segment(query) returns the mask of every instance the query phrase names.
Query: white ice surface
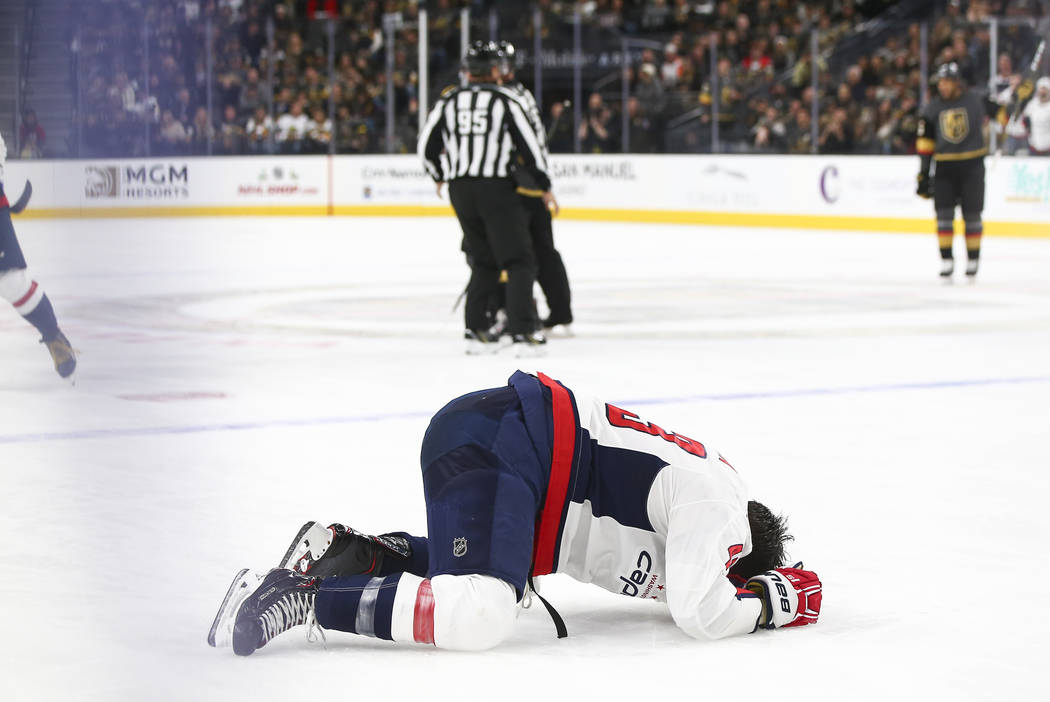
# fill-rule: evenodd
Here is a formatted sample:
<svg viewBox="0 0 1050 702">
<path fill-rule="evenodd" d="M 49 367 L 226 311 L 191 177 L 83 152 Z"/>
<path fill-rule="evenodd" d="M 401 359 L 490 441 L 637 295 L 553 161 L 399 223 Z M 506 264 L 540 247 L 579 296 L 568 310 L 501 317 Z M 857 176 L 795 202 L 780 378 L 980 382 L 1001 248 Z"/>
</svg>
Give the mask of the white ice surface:
<svg viewBox="0 0 1050 702">
<path fill-rule="evenodd" d="M 256 219 L 15 221 L 24 250 L 81 357 L 75 388 L 59 380 L 33 330 L 6 305 L 0 306 L 0 694 L 0 700 L 200 700 L 645 699 L 990 700 L 1041 699 L 1046 692 L 1050 436 L 1050 240 L 987 238 L 979 280 L 941 283 L 934 237 L 556 222 L 556 235 L 573 282 L 577 337 L 552 340 L 546 359 L 464 356 L 460 313 L 450 309 L 467 276 L 454 219 Z M 206 631 L 232 575 L 241 567 L 270 568 L 304 520 L 343 521 L 366 531 L 426 531 L 417 449 L 429 416 L 451 398 L 475 389 L 502 385 L 515 368 L 543 371 L 719 448 L 745 476 L 757 498 L 788 514 L 796 539 L 790 553 L 820 573 L 826 591 L 819 625 L 711 643 L 695 642 L 676 629 L 664 607 L 610 594 L 554 575 L 542 587 L 566 619 L 571 637 L 558 642 L 541 607 L 524 612 L 512 640 L 487 654 L 456 654 L 330 632 L 324 649 L 295 629 L 245 660 L 205 645 Z"/>
</svg>

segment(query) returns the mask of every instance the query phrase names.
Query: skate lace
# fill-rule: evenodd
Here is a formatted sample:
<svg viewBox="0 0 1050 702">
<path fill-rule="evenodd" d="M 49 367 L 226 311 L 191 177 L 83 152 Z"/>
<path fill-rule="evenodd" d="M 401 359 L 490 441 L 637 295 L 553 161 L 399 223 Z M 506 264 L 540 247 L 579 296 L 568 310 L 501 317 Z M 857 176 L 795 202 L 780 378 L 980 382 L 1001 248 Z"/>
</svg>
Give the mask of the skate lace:
<svg viewBox="0 0 1050 702">
<path fill-rule="evenodd" d="M 281 633 L 300 624 L 308 624 L 310 628 L 308 632 L 308 640 L 311 640 L 313 627 L 317 627 L 314 611 L 314 592 L 293 592 L 286 595 L 262 612 L 260 619 L 264 635 L 264 643 Z M 321 633 L 322 639 L 325 634 Z"/>
</svg>

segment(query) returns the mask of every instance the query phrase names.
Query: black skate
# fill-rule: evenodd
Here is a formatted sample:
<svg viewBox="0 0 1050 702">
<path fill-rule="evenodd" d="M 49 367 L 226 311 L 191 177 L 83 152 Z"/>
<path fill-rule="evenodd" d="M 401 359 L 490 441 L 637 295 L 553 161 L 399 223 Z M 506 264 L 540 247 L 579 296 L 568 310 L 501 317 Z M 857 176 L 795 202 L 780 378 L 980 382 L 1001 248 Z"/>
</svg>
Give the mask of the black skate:
<svg viewBox="0 0 1050 702">
<path fill-rule="evenodd" d="M 545 355 L 547 341 L 545 335 L 536 332 L 525 334 L 516 334 L 512 335 L 513 347 L 515 351 L 515 355 L 520 358 L 529 357 L 539 357 Z"/>
<path fill-rule="evenodd" d="M 306 624 L 312 627 L 316 626 L 314 606 L 320 582 L 318 578 L 303 576 L 286 569 L 274 569 L 269 572 L 258 585 L 241 603 L 236 612 L 232 635 L 232 645 L 236 655 L 247 656 L 263 646 L 276 636 L 296 626 Z"/>
<path fill-rule="evenodd" d="M 572 319 L 571 315 L 567 317 L 557 318 L 553 316 L 547 318 L 542 321 L 542 330 L 548 337 L 571 337 L 575 336 L 572 326 Z"/>
<path fill-rule="evenodd" d="M 234 578 L 222 602 L 210 629 L 207 640 L 209 645 L 215 647 L 227 647 L 231 645 L 233 629 L 237 613 L 241 605 L 256 588 L 265 575 L 243 568 Z"/>
<path fill-rule="evenodd" d="M 408 563 L 411 557 L 410 545 L 404 537 L 393 535 L 372 536 L 360 533 L 337 522 L 325 528 L 320 523 L 311 521 L 304 524 L 284 555 L 278 567 L 319 578 L 365 574 L 377 574 L 387 565 L 397 567 Z"/>
<path fill-rule="evenodd" d="M 473 330 L 467 329 L 464 334 L 464 338 L 466 342 L 466 355 L 483 355 L 496 353 L 507 345 L 501 340 L 507 337 L 501 337 L 498 333 L 487 330 Z"/>
<path fill-rule="evenodd" d="M 69 341 L 61 331 L 58 331 L 56 336 L 52 339 L 48 341 L 40 340 L 47 348 L 52 358 L 56 370 L 62 378 L 67 378 L 72 375 L 76 367 L 76 361 L 73 349 Z"/>
</svg>

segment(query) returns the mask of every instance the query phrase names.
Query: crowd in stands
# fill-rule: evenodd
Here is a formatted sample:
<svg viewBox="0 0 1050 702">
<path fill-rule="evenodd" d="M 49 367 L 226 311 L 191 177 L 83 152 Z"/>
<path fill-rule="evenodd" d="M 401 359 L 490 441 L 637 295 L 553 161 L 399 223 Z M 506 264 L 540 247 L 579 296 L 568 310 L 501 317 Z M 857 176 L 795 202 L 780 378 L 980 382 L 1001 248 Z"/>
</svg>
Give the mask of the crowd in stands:
<svg viewBox="0 0 1050 702">
<path fill-rule="evenodd" d="M 870 36 L 862 51 L 850 50 L 848 41 L 871 29 L 870 19 L 894 3 L 866 0 L 595 0 L 580 2 L 493 3 L 489 0 L 429 0 L 430 102 L 442 86 L 457 79 L 460 7 L 470 7 L 473 36 L 487 36 L 489 13 L 498 12 L 500 36 L 519 42 L 519 60 L 530 56 L 533 7 L 543 14 L 546 120 L 551 151 L 618 152 L 624 147 L 624 112 L 632 152 L 708 152 L 716 125 L 721 151 L 782 153 L 911 153 L 922 93 L 920 24 L 916 19 L 887 26 Z M 74 36 L 78 153 L 83 156 L 303 153 L 387 152 L 387 58 L 384 15 L 396 18 L 392 80 L 394 109 L 393 152 L 414 152 L 420 100 L 417 66 L 419 0 L 111 0 L 79 4 L 79 26 Z M 1048 0 L 940 0 L 928 33 L 928 69 L 950 59 L 958 62 L 972 85 L 988 85 L 990 47 L 988 17 L 1046 17 Z M 649 41 L 628 67 L 629 99 L 622 104 L 619 64 L 585 74 L 587 88 L 578 124 L 563 97 L 571 97 L 571 73 L 563 66 L 547 66 L 546 50 L 563 51 L 576 12 L 586 31 L 584 51 L 617 53 L 623 36 Z M 1008 24 L 999 36 L 998 89 L 1006 99 L 1036 41 L 1032 27 Z M 818 37 L 817 125 L 814 132 L 811 34 Z M 328 22 L 335 18 L 334 75 L 329 78 Z M 531 64 L 519 74 L 530 85 Z M 1023 133 L 1015 133 L 1015 145 L 1023 145 Z"/>
</svg>

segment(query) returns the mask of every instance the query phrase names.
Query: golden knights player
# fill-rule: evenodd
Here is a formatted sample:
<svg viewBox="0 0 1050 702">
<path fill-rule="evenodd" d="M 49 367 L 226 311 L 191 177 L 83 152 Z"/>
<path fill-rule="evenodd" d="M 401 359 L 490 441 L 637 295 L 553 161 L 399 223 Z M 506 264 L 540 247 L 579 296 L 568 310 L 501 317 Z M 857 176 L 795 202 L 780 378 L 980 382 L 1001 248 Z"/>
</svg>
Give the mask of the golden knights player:
<svg viewBox="0 0 1050 702">
<path fill-rule="evenodd" d="M 965 236 L 968 261 L 965 275 L 976 276 L 983 230 L 981 216 L 984 202 L 985 172 L 983 159 L 988 150 L 983 127 L 985 117 L 1003 112 L 1001 106 L 964 87 L 956 62 L 941 65 L 935 76 L 938 94 L 921 113 L 917 131 L 916 150 L 921 159 L 917 194 L 925 198 L 934 197 L 938 239 L 942 259 L 941 276 L 950 277 L 954 269 L 952 249 L 955 206 L 961 206 L 965 227 Z M 931 160 L 936 164 L 931 181 L 930 169 Z"/>
</svg>

